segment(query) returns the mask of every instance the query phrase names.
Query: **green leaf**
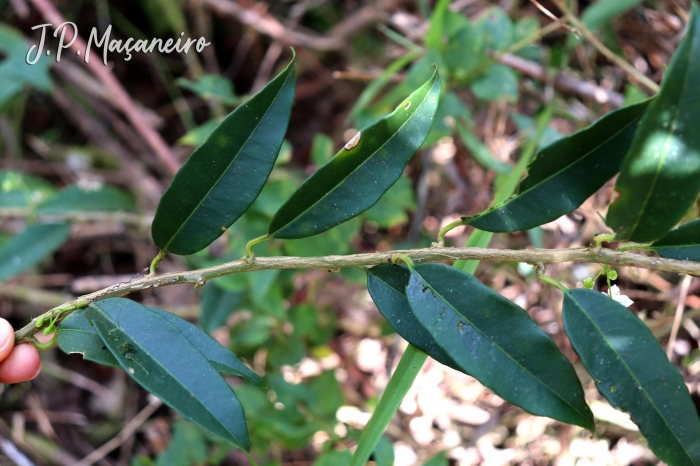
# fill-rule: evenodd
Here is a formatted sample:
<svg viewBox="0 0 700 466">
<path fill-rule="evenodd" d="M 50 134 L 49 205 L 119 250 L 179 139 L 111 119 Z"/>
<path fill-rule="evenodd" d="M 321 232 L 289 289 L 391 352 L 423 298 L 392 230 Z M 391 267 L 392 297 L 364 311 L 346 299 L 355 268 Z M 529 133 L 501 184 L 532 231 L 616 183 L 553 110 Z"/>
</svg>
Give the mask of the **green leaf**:
<svg viewBox="0 0 700 466">
<path fill-rule="evenodd" d="M 154 466 L 181 466 L 204 465 L 207 457 L 207 435 L 200 428 L 188 421 L 183 419 L 178 419 L 175 424 L 171 439 L 166 450 L 158 456 Z"/>
<path fill-rule="evenodd" d="M 589 30 L 594 31 L 598 29 L 618 16 L 640 4 L 642 0 L 598 0 L 584 10 L 581 19 Z"/>
<path fill-rule="evenodd" d="M 133 198 L 129 195 L 114 187 L 106 185 L 102 185 L 96 189 L 85 189 L 75 185 L 66 188 L 53 195 L 37 206 L 36 213 L 50 214 L 79 211 L 122 211 L 133 212 L 136 208 Z"/>
<path fill-rule="evenodd" d="M 349 465 L 352 457 L 352 454 L 347 450 L 335 450 L 322 454 L 313 464 L 313 466 L 345 466 Z"/>
<path fill-rule="evenodd" d="M 448 12 L 448 7 L 451 0 L 438 0 L 430 18 L 429 24 L 429 28 L 424 41 L 426 48 L 441 48 L 443 45 L 443 38 L 445 26 L 445 17 Z"/>
<path fill-rule="evenodd" d="M 424 463 L 424 466 L 449 466 L 449 461 L 444 451 L 435 455 L 429 459 Z"/>
<path fill-rule="evenodd" d="M 0 248 L 0 281 L 10 278 L 35 265 L 54 252 L 69 238 L 71 229 L 70 225 L 61 223 L 42 223 L 28 226 L 22 231 L 14 236 Z"/>
<path fill-rule="evenodd" d="M 498 7 L 494 7 L 489 9 L 476 21 L 475 25 L 478 29 L 479 33 L 483 36 L 483 40 L 484 48 L 498 51 L 502 51 L 512 44 L 514 32 L 512 22 L 503 9 Z"/>
<path fill-rule="evenodd" d="M 382 264 L 369 269 L 367 273 L 367 285 L 369 293 L 379 310 L 398 334 L 407 341 L 430 356 L 437 361 L 456 370 L 461 371 L 460 367 L 442 348 L 436 341 L 432 334 L 427 330 L 413 314 L 406 295 L 406 290 L 411 274 L 409 270 L 405 267 Z"/>
<path fill-rule="evenodd" d="M 162 317 L 176 327 L 185 339 L 205 356 L 210 364 L 220 373 L 238 376 L 250 383 L 257 386 L 264 387 L 264 382 L 260 377 L 241 362 L 236 355 L 225 348 L 214 339 L 189 322 L 180 318 L 173 314 L 153 307 L 145 307 L 151 312 Z M 77 353 L 82 354 L 84 359 L 108 366 L 121 367 L 120 363 L 115 358 L 102 340 L 94 326 L 90 324 L 85 315 L 85 311 L 81 309 L 72 313 L 61 322 L 58 332 L 58 344 L 60 349 L 68 354 Z"/>
<path fill-rule="evenodd" d="M 195 93 L 205 99 L 213 99 L 218 100 L 227 105 L 234 105 L 240 102 L 240 98 L 234 94 L 232 83 L 225 76 L 208 74 L 200 77 L 193 81 L 183 78 L 176 79 L 176 83 L 182 87 Z"/>
<path fill-rule="evenodd" d="M 259 194 L 271 172 L 283 141 L 287 127 L 294 97 L 295 79 L 293 58 L 287 68 L 258 93 L 227 116 L 202 146 L 196 149 L 176 175 L 160 202 L 153 223 L 152 232 L 153 240 L 161 250 L 183 255 L 194 253 L 204 248 L 217 238 L 247 210 Z"/>
<path fill-rule="evenodd" d="M 693 1 L 691 16 L 686 34 L 675 53 L 669 66 L 656 99 L 649 107 L 642 119 L 630 150 L 623 162 L 620 175 L 616 183 L 616 189 L 621 196 L 608 208 L 607 223 L 615 232 L 617 239 L 640 242 L 652 241 L 661 237 L 681 220 L 700 192 L 700 133 L 697 129 L 697 122 L 700 117 L 700 108 L 697 104 L 697 82 L 700 77 L 700 9 Z"/>
<path fill-rule="evenodd" d="M 397 181 L 380 199 L 377 203 L 363 214 L 364 219 L 375 222 L 379 228 L 389 228 L 396 225 L 404 224 L 408 222 L 408 216 L 406 212 L 415 210 L 415 205 L 414 192 L 410 179 L 405 176 L 401 176 Z"/>
<path fill-rule="evenodd" d="M 528 167 L 528 176 L 523 179 L 516 194 L 505 201 L 478 215 L 464 219 L 477 229 L 495 232 L 511 232 L 529 229 L 552 221 L 576 209 L 618 172 L 624 156 L 630 146 L 640 120 L 651 100 L 610 112 L 590 126 L 557 141 L 541 150 Z"/>
<path fill-rule="evenodd" d="M 231 388 L 198 348 L 185 336 L 179 328 L 161 314 L 127 299 L 111 298 L 90 305 L 84 312 L 88 322 L 92 324 L 112 354 L 131 377 L 147 390 L 160 398 L 184 417 L 194 422 L 212 434 L 246 450 L 250 447 L 243 410 Z"/>
<path fill-rule="evenodd" d="M 442 55 L 445 63 L 450 72 L 450 76 L 459 81 L 465 80 L 469 77 L 469 73 L 477 67 L 483 58 L 482 50 L 484 37 L 478 27 L 470 23 L 464 15 L 457 13 L 448 10 L 445 18 L 446 22 L 446 31 L 449 37 L 448 42 Z"/>
<path fill-rule="evenodd" d="M 26 58 L 32 44 L 26 41 L 22 34 L 15 29 L 3 24 L 0 28 L 0 52 L 4 58 L 0 63 L 0 80 L 3 84 L 0 88 L 0 107 L 14 95 L 21 91 L 26 85 L 45 91 L 49 91 L 53 88 L 49 70 L 52 61 L 49 57 L 43 56 L 33 65 L 27 63 Z M 34 59 L 37 50 L 35 47 L 30 59 Z"/>
<path fill-rule="evenodd" d="M 700 219 L 686 223 L 671 231 L 656 241 L 651 244 L 651 248 L 657 251 L 659 255 L 665 258 L 700 262 Z"/>
<path fill-rule="evenodd" d="M 177 140 L 178 144 L 197 147 L 203 144 L 219 125 L 221 121 L 215 118 L 210 120 L 195 128 L 189 131 Z"/>
<path fill-rule="evenodd" d="M 8 170 L 0 170 L 0 207 L 24 207 L 33 205 L 39 203 L 54 193 L 55 189 L 51 184 L 41 178 L 19 172 Z"/>
<path fill-rule="evenodd" d="M 383 435 L 379 440 L 372 454 L 372 458 L 376 466 L 394 466 L 395 456 L 393 445 L 390 440 Z"/>
<path fill-rule="evenodd" d="M 414 266 L 406 293 L 413 313 L 450 357 L 460 366 L 461 370 L 474 377 L 507 401 L 533 414 L 544 416 L 593 430 L 593 416 L 585 401 L 581 385 L 572 366 L 552 341 L 522 309 L 481 283 L 471 275 L 443 264 L 426 264 Z"/>
<path fill-rule="evenodd" d="M 287 202 L 276 213 L 270 225 L 268 236 L 287 239 L 302 238 L 315 235 L 353 218 L 371 207 L 399 178 L 409 160 L 425 139 L 431 128 L 442 86 L 436 70 L 431 79 L 414 92 L 389 115 L 373 125 L 362 130 L 357 145 L 348 149 L 344 148 L 303 183 Z"/>
<path fill-rule="evenodd" d="M 83 308 L 75 311 L 62 320 L 58 328 L 58 346 L 65 354 L 81 354 L 85 360 L 94 362 L 102 365 L 121 368 L 121 366 L 104 343 L 94 327 L 90 325 L 85 317 Z"/>
<path fill-rule="evenodd" d="M 613 406 L 628 413 L 647 439 L 649 446 L 656 455 L 665 462 L 672 465 L 700 465 L 700 421 L 681 374 L 670 362 L 647 326 L 626 308 L 600 292 L 584 289 L 575 289 L 564 293 L 563 317 L 566 331 L 575 350 L 595 382 L 598 389 Z"/>
<path fill-rule="evenodd" d="M 503 100 L 511 102 L 517 101 L 518 91 L 517 87 L 518 79 L 514 71 L 505 65 L 498 63 L 494 63 L 487 69 L 485 74 L 474 80 L 471 86 L 471 89 L 475 96 L 484 100 Z"/>
<path fill-rule="evenodd" d="M 199 321 L 202 328 L 208 333 L 210 333 L 224 325 L 229 316 L 233 313 L 236 307 L 240 302 L 242 294 L 228 291 L 221 288 L 213 284 L 204 288 L 201 299 L 201 311 Z"/>
</svg>

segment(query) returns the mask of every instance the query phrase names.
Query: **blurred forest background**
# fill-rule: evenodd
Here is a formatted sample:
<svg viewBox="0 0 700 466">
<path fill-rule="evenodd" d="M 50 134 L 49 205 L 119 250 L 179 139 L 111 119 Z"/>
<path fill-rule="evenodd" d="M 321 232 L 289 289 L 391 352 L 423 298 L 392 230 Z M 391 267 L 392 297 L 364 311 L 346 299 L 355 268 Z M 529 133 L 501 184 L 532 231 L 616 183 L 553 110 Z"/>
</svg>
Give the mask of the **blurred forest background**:
<svg viewBox="0 0 700 466">
<path fill-rule="evenodd" d="M 427 78 L 436 63 L 445 85 L 433 130 L 396 185 L 370 211 L 315 238 L 285 241 L 273 240 L 256 247 L 257 255 L 323 255 L 430 246 L 441 226 L 484 210 L 529 143 L 545 144 L 588 125 L 606 111 L 641 100 L 653 92 L 602 54 L 601 49 L 544 13 L 563 16 L 554 3 L 522 0 L 453 0 L 438 29 L 429 24 L 435 5 L 430 0 L 286 0 L 266 2 L 247 0 L 55 0 L 0 0 L 0 245 L 39 216 L 71 223 L 71 235 L 54 254 L 21 275 L 0 277 L 0 314 L 18 328 L 53 306 L 134 277 L 158 252 L 150 237 L 150 224 L 159 200 L 177 168 L 206 137 L 220 119 L 260 89 L 288 63 L 293 46 L 297 54 L 297 92 L 289 130 L 277 164 L 263 193 L 240 221 L 204 252 L 184 257 L 168 256 L 160 266 L 162 272 L 209 266 L 242 257 L 246 241 L 264 233 L 274 212 L 315 168 L 327 160 L 360 129 L 385 114 Z M 170 311 L 198 323 L 265 377 L 268 392 L 230 380 L 246 411 L 255 459 L 262 465 L 343 465 L 406 346 L 374 307 L 359 268 L 336 272 L 270 270 L 215 279 L 199 290 L 186 285 L 145 291 L 131 298 Z M 595 434 L 527 413 L 504 402 L 470 377 L 428 360 L 372 458 L 377 465 L 602 465 L 657 464 L 634 425 L 599 396 L 563 333 L 560 292 L 542 285 L 527 264 L 480 263 L 475 276 L 526 309 L 576 365 L 599 426 Z M 246 457 L 182 418 L 150 396 L 121 371 L 97 365 L 54 349 L 42 352 L 43 372 L 34 381 L 0 388 L 0 464 L 117 465 L 248 465 Z M 567 3 L 605 48 L 658 84 L 683 32 L 691 3 L 684 0 L 601 0 Z M 616 282 L 682 371 L 696 405 L 700 405 L 700 280 L 626 267 Z M 26 52 L 41 39 L 35 25 L 73 21 L 84 41 L 95 27 L 99 38 L 111 24 L 111 39 L 204 38 L 211 43 L 200 53 L 158 53 L 108 54 L 109 66 L 101 65 L 102 51 L 93 47 L 89 64 L 68 49 L 55 62 L 56 39 L 47 33 L 45 48 L 53 51 L 31 67 L 25 63 Z M 601 218 L 612 194 L 612 181 L 572 214 L 527 232 L 493 235 L 489 245 L 500 248 L 586 246 L 595 234 L 609 232 Z M 563 264 L 549 267 L 552 276 L 572 288 L 599 271 L 596 265 Z M 535 119 L 547 104 L 554 113 L 541 139 L 533 142 Z M 448 233 L 448 244 L 463 246 L 473 230 L 462 227 Z M 17 450 L 31 462 L 18 464 Z"/>
</svg>

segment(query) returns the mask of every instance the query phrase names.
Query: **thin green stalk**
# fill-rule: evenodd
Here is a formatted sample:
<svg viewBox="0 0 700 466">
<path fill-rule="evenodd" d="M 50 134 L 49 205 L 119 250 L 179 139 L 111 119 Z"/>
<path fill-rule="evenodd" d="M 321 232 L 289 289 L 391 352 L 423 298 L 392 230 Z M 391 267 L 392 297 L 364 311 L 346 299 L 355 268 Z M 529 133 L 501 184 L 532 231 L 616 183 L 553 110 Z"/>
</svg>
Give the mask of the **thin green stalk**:
<svg viewBox="0 0 700 466">
<path fill-rule="evenodd" d="M 384 431 L 399 407 L 424 363 L 428 355 L 413 345 L 409 344 L 403 355 L 382 396 L 359 440 L 357 448 L 352 458 L 350 466 L 364 466 L 369 459 Z"/>
<path fill-rule="evenodd" d="M 465 224 L 462 220 L 458 220 L 449 224 L 444 227 L 438 232 L 437 239 L 437 245 L 441 247 L 444 246 L 445 235 L 451 230 L 460 226 L 465 225 Z"/>
<path fill-rule="evenodd" d="M 265 241 L 269 239 L 268 234 L 252 239 L 246 245 L 246 254 L 244 258 L 244 259 L 249 260 L 253 258 L 254 258 L 254 254 L 253 249 L 254 246 Z"/>
<path fill-rule="evenodd" d="M 536 152 L 540 140 L 552 117 L 553 107 L 553 101 L 550 102 L 545 109 L 537 119 L 537 128 L 534 136 L 525 148 L 519 161 L 510 173 L 503 175 L 505 179 L 496 192 L 492 201 L 491 207 L 505 201 L 514 193 L 526 169 Z M 493 233 L 474 229 L 464 247 L 474 247 L 487 248 L 492 238 Z M 473 275 L 480 261 L 465 261 L 461 260 L 456 262 L 452 265 Z"/>
<path fill-rule="evenodd" d="M 149 269 L 149 276 L 152 276 L 156 274 L 156 271 L 158 266 L 167 253 L 165 250 L 161 250 L 151 263 Z"/>
</svg>

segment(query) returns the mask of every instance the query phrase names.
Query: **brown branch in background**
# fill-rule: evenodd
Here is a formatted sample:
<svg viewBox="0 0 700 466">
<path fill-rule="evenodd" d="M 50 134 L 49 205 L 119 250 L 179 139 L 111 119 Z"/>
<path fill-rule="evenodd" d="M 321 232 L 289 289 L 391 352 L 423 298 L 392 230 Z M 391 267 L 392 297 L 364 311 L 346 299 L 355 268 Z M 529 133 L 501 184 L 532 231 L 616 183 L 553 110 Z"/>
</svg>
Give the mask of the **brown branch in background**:
<svg viewBox="0 0 700 466">
<path fill-rule="evenodd" d="M 347 38 L 362 28 L 382 19 L 383 13 L 372 7 L 364 7 L 345 19 L 330 30 L 328 34 L 323 36 L 304 32 L 288 28 L 277 19 L 256 7 L 246 8 L 232 1 L 226 0 L 202 0 L 202 4 L 222 15 L 231 16 L 262 34 L 269 36 L 282 43 L 291 46 L 302 47 L 312 50 L 324 52 L 344 49 L 347 45 Z"/>
<path fill-rule="evenodd" d="M 102 81 L 114 98 L 127 118 L 148 144 L 171 175 L 178 170 L 180 165 L 168 146 L 159 134 L 151 127 L 138 109 L 136 105 L 109 68 L 98 60 L 93 60 L 85 65 Z M 63 17 L 49 0 L 30 0 L 36 9 L 40 12 L 44 19 L 55 27 L 66 22 Z M 87 45 L 81 37 L 77 36 L 70 46 L 74 51 L 84 53 Z"/>
<path fill-rule="evenodd" d="M 149 395 L 149 404 L 140 411 L 133 419 L 129 421 L 119 434 L 78 462 L 75 466 L 89 466 L 99 461 L 112 451 L 120 446 L 127 438 L 131 437 L 162 404 L 161 400 L 153 395 Z"/>
<path fill-rule="evenodd" d="M 577 94 L 586 97 L 591 98 L 600 103 L 613 105 L 620 108 L 624 102 L 624 96 L 614 91 L 608 90 L 586 81 L 560 74 L 554 77 L 553 82 L 554 87 L 560 90 Z M 526 75 L 539 81 L 547 81 L 547 74 L 544 68 L 535 62 L 529 61 L 515 55 L 506 54 L 500 57 L 500 62 Z"/>
<path fill-rule="evenodd" d="M 138 163 L 130 160 L 129 152 L 104 129 L 96 119 L 92 117 L 79 105 L 69 99 L 59 86 L 55 86 L 52 95 L 55 103 L 63 110 L 66 115 L 92 143 L 114 155 L 121 163 L 124 169 L 132 174 L 136 194 L 144 196 L 148 201 L 147 205 L 156 207 L 162 194 L 162 190 L 158 182 Z"/>
<path fill-rule="evenodd" d="M 691 282 L 693 277 L 686 275 L 681 282 L 680 287 L 680 293 L 677 305 L 675 310 L 674 319 L 668 343 L 666 354 L 669 359 L 672 357 L 675 343 L 681 323 L 682 318 Z"/>
</svg>

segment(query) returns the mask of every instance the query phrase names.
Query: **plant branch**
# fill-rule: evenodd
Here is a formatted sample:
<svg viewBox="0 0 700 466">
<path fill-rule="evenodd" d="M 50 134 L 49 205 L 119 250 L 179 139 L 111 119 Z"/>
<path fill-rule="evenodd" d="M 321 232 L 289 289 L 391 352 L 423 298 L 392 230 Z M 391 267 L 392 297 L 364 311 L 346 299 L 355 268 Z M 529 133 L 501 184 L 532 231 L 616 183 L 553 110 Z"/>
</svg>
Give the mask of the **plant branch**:
<svg viewBox="0 0 700 466">
<path fill-rule="evenodd" d="M 149 228 L 152 222 L 153 215 L 143 215 L 126 212 L 77 211 L 56 213 L 35 213 L 31 208 L 23 207 L 7 207 L 5 208 L 0 208 L 0 219 L 7 219 L 14 218 L 23 219 L 35 216 L 40 220 L 49 221 L 66 221 L 72 223 L 115 223 L 127 225 L 132 225 L 141 228 Z"/>
<path fill-rule="evenodd" d="M 646 256 L 628 252 L 621 252 L 600 248 L 538 249 L 515 250 L 484 248 L 436 248 L 430 248 L 347 255 L 338 255 L 319 257 L 304 257 L 282 256 L 245 258 L 211 267 L 189 271 L 160 274 L 122 283 L 83 296 L 57 307 L 35 319 L 29 324 L 15 333 L 15 343 L 25 342 L 42 328 L 44 321 L 58 323 L 73 310 L 83 308 L 95 301 L 112 297 L 120 297 L 145 289 L 187 283 L 202 287 L 206 281 L 219 277 L 238 273 L 272 269 L 317 269 L 336 270 L 340 268 L 367 266 L 390 263 L 403 255 L 415 262 L 442 262 L 458 260 L 484 260 L 512 262 L 539 263 L 583 262 L 604 264 L 618 267 L 628 266 L 700 276 L 700 263 Z"/>
<path fill-rule="evenodd" d="M 629 74 L 654 93 L 659 93 L 660 86 L 640 72 L 632 65 L 605 46 L 586 26 L 586 25 L 575 16 L 562 0 L 552 0 L 555 5 L 563 12 L 567 20 L 571 22 L 592 45 L 602 54 Z"/>
</svg>

